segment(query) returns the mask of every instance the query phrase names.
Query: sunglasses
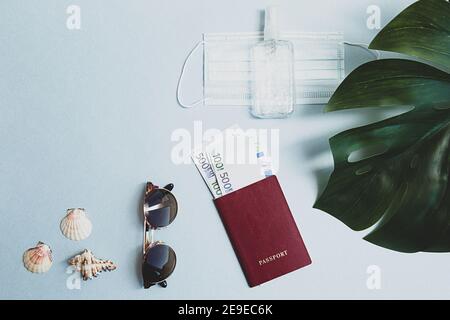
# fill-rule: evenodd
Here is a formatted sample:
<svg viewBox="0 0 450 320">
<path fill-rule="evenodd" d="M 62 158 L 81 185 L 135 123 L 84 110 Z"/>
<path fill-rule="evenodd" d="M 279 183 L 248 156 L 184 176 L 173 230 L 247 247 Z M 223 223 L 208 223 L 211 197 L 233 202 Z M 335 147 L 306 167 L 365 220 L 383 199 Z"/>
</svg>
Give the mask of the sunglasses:
<svg viewBox="0 0 450 320">
<path fill-rule="evenodd" d="M 173 249 L 161 241 L 154 241 L 154 230 L 160 229 L 166 227 L 171 224 L 177 215 L 178 205 L 175 196 L 170 192 L 174 188 L 174 184 L 169 184 L 162 188 L 157 187 L 150 182 L 147 182 L 144 199 L 143 209 L 144 219 L 144 229 L 143 252 L 142 272 L 144 285 L 146 289 L 157 284 L 164 288 L 168 286 L 166 280 L 173 272 L 176 265 L 176 255 Z"/>
</svg>

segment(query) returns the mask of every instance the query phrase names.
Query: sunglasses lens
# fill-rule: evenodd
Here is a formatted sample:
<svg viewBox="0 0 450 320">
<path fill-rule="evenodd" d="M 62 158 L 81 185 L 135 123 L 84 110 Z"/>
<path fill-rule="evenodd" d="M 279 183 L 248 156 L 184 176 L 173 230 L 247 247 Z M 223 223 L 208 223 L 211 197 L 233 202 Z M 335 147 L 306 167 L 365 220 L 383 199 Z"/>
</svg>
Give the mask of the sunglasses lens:
<svg viewBox="0 0 450 320">
<path fill-rule="evenodd" d="M 161 189 L 157 189 L 145 196 L 144 210 L 148 223 L 154 228 L 158 228 L 168 226 L 175 218 L 177 214 L 177 202 L 174 196 L 168 191 Z"/>
<path fill-rule="evenodd" d="M 144 261 L 142 266 L 142 270 L 144 282 L 144 287 L 147 288 L 154 284 L 158 283 L 165 280 L 171 275 L 175 268 L 176 262 L 176 256 L 174 250 L 170 247 L 166 245 L 162 244 L 158 244 L 148 249 L 148 250 L 144 257 Z"/>
</svg>

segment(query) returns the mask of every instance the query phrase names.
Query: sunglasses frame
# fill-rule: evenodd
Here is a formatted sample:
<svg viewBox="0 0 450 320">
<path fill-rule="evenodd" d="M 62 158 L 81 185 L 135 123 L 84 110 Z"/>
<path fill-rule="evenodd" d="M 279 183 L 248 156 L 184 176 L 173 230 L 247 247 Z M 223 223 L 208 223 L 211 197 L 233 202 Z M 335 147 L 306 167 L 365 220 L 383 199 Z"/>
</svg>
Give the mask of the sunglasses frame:
<svg viewBox="0 0 450 320">
<path fill-rule="evenodd" d="M 176 216 L 173 219 L 167 226 L 161 227 L 152 227 L 147 218 L 146 212 L 148 212 L 150 208 L 145 209 L 145 200 L 148 195 L 158 190 L 162 190 L 166 192 L 172 196 L 176 204 L 176 212 L 178 212 L 178 203 L 176 198 L 171 191 L 172 191 L 175 186 L 171 183 L 162 188 L 155 185 L 151 182 L 147 182 L 146 187 L 144 198 L 143 209 L 144 220 L 143 229 L 144 233 L 143 240 L 143 264 L 145 261 L 145 257 L 148 252 L 155 246 L 164 244 L 164 241 L 154 241 L 154 231 L 162 229 L 167 227 L 175 220 Z M 167 286 L 167 279 L 171 274 L 169 276 L 160 282 L 152 283 L 150 287 L 157 284 L 165 289 Z M 176 255 L 174 268 L 175 270 L 176 264 Z M 168 247 L 173 250 L 169 245 Z"/>
</svg>

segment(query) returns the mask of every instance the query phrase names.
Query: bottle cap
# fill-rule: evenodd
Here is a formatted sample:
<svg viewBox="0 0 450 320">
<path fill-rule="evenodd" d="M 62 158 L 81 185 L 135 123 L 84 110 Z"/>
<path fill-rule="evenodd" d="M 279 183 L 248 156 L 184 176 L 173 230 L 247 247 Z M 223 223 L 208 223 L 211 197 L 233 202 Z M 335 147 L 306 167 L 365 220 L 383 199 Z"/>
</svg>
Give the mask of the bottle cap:
<svg viewBox="0 0 450 320">
<path fill-rule="evenodd" d="M 265 13 L 264 37 L 264 40 L 272 40 L 270 39 L 276 40 L 279 38 L 279 34 L 277 16 L 278 7 L 276 6 L 270 6 L 266 8 Z"/>
</svg>

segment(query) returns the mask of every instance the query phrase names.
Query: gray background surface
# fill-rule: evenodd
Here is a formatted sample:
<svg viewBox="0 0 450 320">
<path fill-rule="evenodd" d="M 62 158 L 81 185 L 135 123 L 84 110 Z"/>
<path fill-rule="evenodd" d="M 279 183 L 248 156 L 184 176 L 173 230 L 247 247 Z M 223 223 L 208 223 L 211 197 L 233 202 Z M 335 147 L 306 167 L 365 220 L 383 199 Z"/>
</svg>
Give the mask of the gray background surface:
<svg viewBox="0 0 450 320">
<path fill-rule="evenodd" d="M 254 31 L 260 28 L 260 11 L 269 2 L 260 0 L 122 1 L 77 0 L 73 1 L 47 0 L 43 1 L 5 0 L 0 2 L 0 261 L 0 298 L 128 299 L 223 298 L 251 299 L 280 298 L 449 298 L 450 277 L 447 254 L 400 254 L 374 246 L 361 239 L 366 232 L 353 232 L 332 217 L 311 207 L 331 170 L 331 155 L 328 149 L 328 137 L 344 129 L 379 119 L 383 115 L 373 112 L 322 114 L 323 106 L 299 106 L 290 120 L 253 120 L 244 108 L 200 108 L 185 110 L 176 105 L 175 89 L 182 62 L 190 48 L 200 39 L 202 32 Z M 170 138 L 175 129 L 184 128 L 192 132 L 195 120 L 201 120 L 204 128 L 223 129 L 238 123 L 242 128 L 280 129 L 280 168 L 278 176 L 313 260 L 311 266 L 256 288 L 249 289 L 207 190 L 193 165 L 175 165 L 170 155 L 175 144 Z M 171 226 L 155 235 L 175 248 L 178 256 L 178 266 L 166 289 L 142 290 L 140 280 L 141 220 L 139 206 L 144 184 L 149 179 L 160 184 L 173 182 L 181 208 L 178 218 Z M 368 43 L 378 31 L 366 28 L 366 8 L 373 3 L 380 7 L 383 25 L 413 1 L 364 0 L 326 1 L 293 1 L 281 1 L 282 29 L 290 31 L 343 31 L 347 41 Z M 112 259 L 120 266 L 116 271 L 82 284 L 80 290 L 67 289 L 66 260 L 84 248 L 90 248 L 99 257 Z M 73 242 L 64 238 L 59 231 L 59 221 L 69 207 L 86 207 L 95 226 L 91 237 L 81 242 Z M 40 239 L 53 247 L 55 262 L 49 273 L 39 275 L 29 273 L 22 267 L 22 253 Z M 188 70 L 184 91 L 188 99 L 201 95 L 201 66 L 199 55 Z M 81 7 L 82 30 L 69 31 L 66 27 L 66 7 L 74 3 Z M 354 48 L 346 48 L 348 71 L 370 58 L 365 52 Z M 381 290 L 369 290 L 366 285 L 369 265 L 378 265 L 381 271 Z"/>
</svg>

